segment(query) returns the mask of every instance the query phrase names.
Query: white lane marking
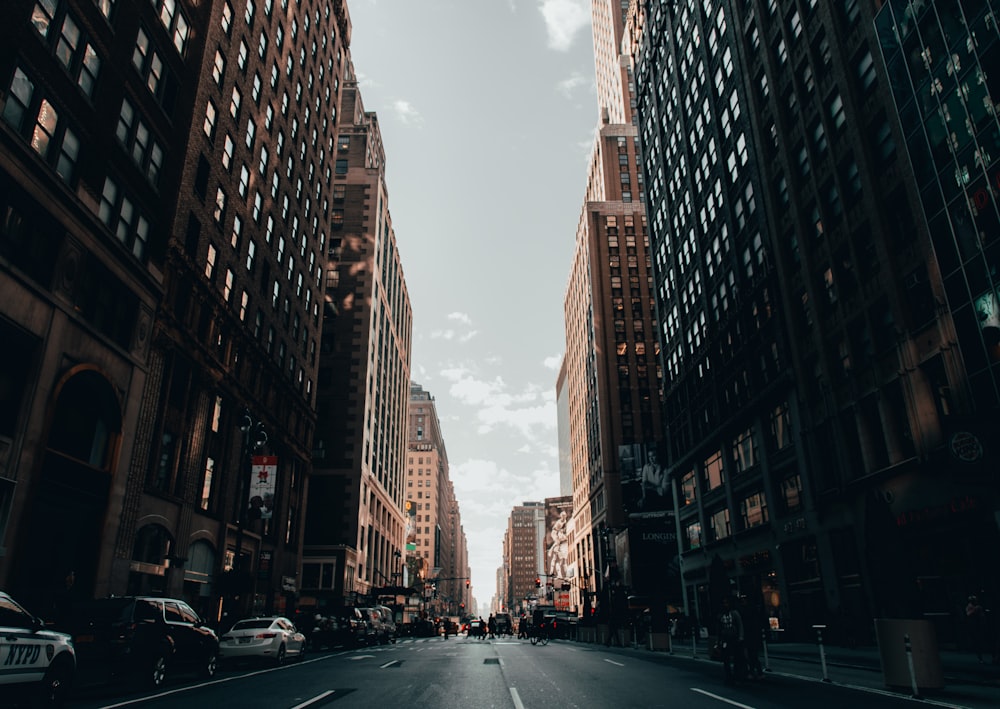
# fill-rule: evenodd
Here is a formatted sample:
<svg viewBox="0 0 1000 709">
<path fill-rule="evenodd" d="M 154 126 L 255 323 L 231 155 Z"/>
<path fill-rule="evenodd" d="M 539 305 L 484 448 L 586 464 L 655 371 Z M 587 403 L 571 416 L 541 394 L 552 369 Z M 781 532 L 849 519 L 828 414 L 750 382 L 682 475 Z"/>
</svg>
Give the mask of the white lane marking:
<svg viewBox="0 0 1000 709">
<path fill-rule="evenodd" d="M 726 698 L 698 688 L 691 688 L 691 691 L 707 696 L 730 705 L 744 709 L 754 709 L 752 706 L 743 704 Z"/>
<path fill-rule="evenodd" d="M 398 660 L 395 660 L 388 662 L 380 666 L 381 669 L 387 668 L 392 666 L 400 664 Z"/>
<path fill-rule="evenodd" d="M 511 687 L 510 692 L 514 703 L 515 709 L 524 709 L 524 706 L 515 687 Z"/>
<path fill-rule="evenodd" d="M 357 655 L 346 658 L 351 661 L 355 661 L 363 659 L 370 659 L 375 657 L 374 655 L 370 655 L 364 654 L 366 655 Z"/>
<path fill-rule="evenodd" d="M 343 656 L 341 653 L 303 660 L 293 665 L 285 665 L 232 676 L 177 688 L 159 693 L 101 707 L 101 709 L 114 709 L 143 703 L 149 700 L 161 698 L 178 694 L 205 687 L 227 683 L 232 681 L 263 674 L 290 670 L 297 666 L 316 663 Z"/>
<path fill-rule="evenodd" d="M 623 667 L 626 666 L 622 663 L 621 663 L 605 658 L 605 660 L 604 661 L 617 666 Z"/>
<path fill-rule="evenodd" d="M 316 696 L 291 708 L 292 709 L 303 709 L 335 693 L 335 690 L 329 690 Z"/>
</svg>

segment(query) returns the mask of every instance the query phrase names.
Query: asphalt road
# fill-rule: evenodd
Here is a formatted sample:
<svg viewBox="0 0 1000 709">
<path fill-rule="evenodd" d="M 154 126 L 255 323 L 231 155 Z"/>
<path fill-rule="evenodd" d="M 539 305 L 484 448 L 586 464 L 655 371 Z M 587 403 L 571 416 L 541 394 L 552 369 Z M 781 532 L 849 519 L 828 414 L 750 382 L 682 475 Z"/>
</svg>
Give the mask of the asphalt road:
<svg viewBox="0 0 1000 709">
<path fill-rule="evenodd" d="M 775 674 L 758 681 L 728 687 L 723 681 L 721 664 L 706 662 L 657 662 L 598 646 L 556 641 L 544 647 L 513 639 L 481 640 L 461 638 L 402 639 L 395 645 L 313 654 L 304 661 L 281 667 L 260 666 L 224 668 L 213 681 L 176 677 L 158 692 L 139 693 L 109 688 L 84 690 L 70 699 L 69 709 L 111 709 L 119 707 L 210 709 L 229 707 L 273 709 L 423 708 L 444 709 L 532 709 L 555 708 L 608 709 L 672 707 L 702 709 L 802 707 L 813 708 L 915 707 L 912 699 Z"/>
</svg>

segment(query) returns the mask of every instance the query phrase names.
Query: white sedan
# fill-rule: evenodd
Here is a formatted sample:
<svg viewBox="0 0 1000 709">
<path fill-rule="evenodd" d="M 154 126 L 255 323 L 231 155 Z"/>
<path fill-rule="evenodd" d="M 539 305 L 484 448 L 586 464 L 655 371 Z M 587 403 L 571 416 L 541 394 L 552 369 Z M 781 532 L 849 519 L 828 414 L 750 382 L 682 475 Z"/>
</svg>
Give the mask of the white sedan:
<svg viewBox="0 0 1000 709">
<path fill-rule="evenodd" d="M 220 659 L 225 661 L 243 659 L 261 659 L 270 660 L 282 665 L 288 657 L 303 659 L 306 651 L 306 638 L 288 618 L 273 616 L 241 620 L 220 638 L 219 651 Z"/>
</svg>

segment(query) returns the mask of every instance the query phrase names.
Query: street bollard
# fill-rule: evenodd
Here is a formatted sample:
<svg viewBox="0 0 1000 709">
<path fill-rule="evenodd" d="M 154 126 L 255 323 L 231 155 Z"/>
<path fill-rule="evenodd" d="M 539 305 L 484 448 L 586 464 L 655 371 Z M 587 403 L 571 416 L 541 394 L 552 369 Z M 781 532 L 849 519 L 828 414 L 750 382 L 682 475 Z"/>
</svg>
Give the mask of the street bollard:
<svg viewBox="0 0 1000 709">
<path fill-rule="evenodd" d="M 816 630 L 820 655 L 822 671 L 822 681 L 826 682 L 830 682 L 828 674 L 824 647 L 822 637 L 822 632 L 826 627 L 826 625 L 813 625 L 812 628 Z"/>
<path fill-rule="evenodd" d="M 695 658 L 697 657 L 697 640 L 698 628 L 694 628 L 692 632 L 692 657 Z"/>
<path fill-rule="evenodd" d="M 762 640 L 764 659 L 764 672 L 770 672 L 768 653 L 767 644 L 767 631 L 763 629 L 761 631 L 762 636 Z"/>
<path fill-rule="evenodd" d="M 912 646 L 909 634 L 904 634 L 904 646 L 911 680 L 912 698 L 920 700 L 924 698 L 920 694 L 917 684 L 912 653 Z"/>
</svg>

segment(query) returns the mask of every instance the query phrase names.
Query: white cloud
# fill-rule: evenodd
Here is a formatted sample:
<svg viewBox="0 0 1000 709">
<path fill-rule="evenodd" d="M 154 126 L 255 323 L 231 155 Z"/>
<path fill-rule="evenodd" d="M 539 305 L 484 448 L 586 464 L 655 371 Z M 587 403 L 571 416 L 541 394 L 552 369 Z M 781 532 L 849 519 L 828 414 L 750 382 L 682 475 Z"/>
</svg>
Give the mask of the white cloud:
<svg viewBox="0 0 1000 709">
<path fill-rule="evenodd" d="M 540 4 L 540 11 L 544 19 L 548 35 L 548 44 L 550 48 L 559 51 L 567 51 L 572 43 L 575 36 L 582 28 L 589 26 L 591 21 L 590 6 L 590 0 L 543 0 Z"/>
<path fill-rule="evenodd" d="M 400 122 L 406 124 L 419 124 L 423 122 L 423 117 L 410 102 L 404 99 L 397 99 L 393 104 L 393 109 Z"/>
<path fill-rule="evenodd" d="M 556 90 L 566 98 L 571 100 L 574 90 L 580 87 L 587 85 L 589 80 L 580 73 L 576 72 L 573 75 L 557 83 Z"/>
<path fill-rule="evenodd" d="M 491 379 L 480 379 L 471 367 L 456 365 L 441 370 L 441 376 L 452 383 L 447 393 L 460 404 L 474 408 L 478 434 L 485 434 L 501 428 L 513 431 L 531 442 L 550 434 L 558 426 L 554 392 L 551 387 L 528 384 L 521 392 L 510 392 L 506 383 L 499 375 Z"/>
<path fill-rule="evenodd" d="M 460 312 L 453 312 L 447 315 L 447 319 L 452 320 L 458 321 L 471 326 L 471 318 L 468 314 Z"/>
<path fill-rule="evenodd" d="M 543 366 L 547 369 L 554 371 L 558 371 L 563 359 L 563 354 L 555 355 L 547 357 L 543 360 Z"/>
</svg>

